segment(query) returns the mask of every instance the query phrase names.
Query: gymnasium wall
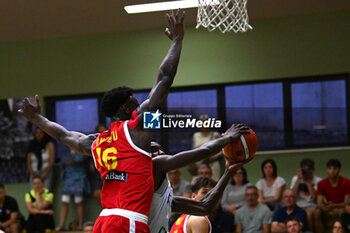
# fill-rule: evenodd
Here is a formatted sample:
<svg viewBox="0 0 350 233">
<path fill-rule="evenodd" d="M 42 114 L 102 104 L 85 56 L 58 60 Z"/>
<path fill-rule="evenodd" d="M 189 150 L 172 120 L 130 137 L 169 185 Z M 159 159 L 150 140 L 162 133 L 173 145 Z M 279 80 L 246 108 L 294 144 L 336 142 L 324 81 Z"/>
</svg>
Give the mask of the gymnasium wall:
<svg viewBox="0 0 350 233">
<path fill-rule="evenodd" d="M 222 34 L 218 32 L 209 32 L 203 29 L 198 30 L 187 26 L 180 63 L 174 86 L 179 86 L 247 81 L 341 73 L 350 73 L 350 12 L 335 12 L 332 13 L 251 21 L 254 30 L 243 34 Z M 138 89 L 150 88 L 154 82 L 158 67 L 171 42 L 163 35 L 163 29 L 154 30 L 83 36 L 77 37 L 0 43 L 0 98 L 31 96 L 37 93 L 42 97 L 49 96 L 103 92 L 117 85 L 126 85 Z M 350 162 L 349 149 L 331 150 L 327 151 L 307 152 L 295 152 L 275 154 L 259 154 L 247 167 L 250 181 L 254 184 L 261 177 L 260 164 L 266 158 L 274 158 L 278 165 L 278 174 L 284 177 L 289 185 L 300 160 L 306 157 L 314 159 L 316 163 L 316 175 L 326 177 L 325 163 L 332 157 L 340 159 L 343 165 L 342 174 L 350 178 L 350 170 L 347 166 Z M 23 194 L 29 190 L 29 184 L 6 185 L 7 193 L 18 199 L 22 213 L 27 215 Z M 87 201 L 85 215 L 86 220 L 93 219 L 98 215 L 99 207 L 90 196 Z M 59 170 L 55 167 L 56 181 L 55 197 L 56 225 L 59 219 L 60 193 Z M 75 215 L 75 211 L 72 207 L 67 221 L 71 222 Z"/>
</svg>

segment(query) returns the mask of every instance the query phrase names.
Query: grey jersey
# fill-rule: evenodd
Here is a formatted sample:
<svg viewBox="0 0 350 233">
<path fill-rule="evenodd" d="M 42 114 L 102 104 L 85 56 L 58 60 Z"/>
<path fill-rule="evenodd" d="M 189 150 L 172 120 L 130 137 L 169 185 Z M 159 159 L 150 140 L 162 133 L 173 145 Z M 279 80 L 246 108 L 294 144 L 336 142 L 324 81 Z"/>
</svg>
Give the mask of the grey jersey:
<svg viewBox="0 0 350 233">
<path fill-rule="evenodd" d="M 169 181 L 167 176 L 166 175 L 166 179 L 164 179 L 161 186 L 154 192 L 152 200 L 152 204 L 149 216 L 148 224 L 150 228 L 151 233 L 164 233 L 169 232 L 168 226 L 168 222 L 171 214 L 171 206 L 173 198 L 173 192 Z"/>
</svg>

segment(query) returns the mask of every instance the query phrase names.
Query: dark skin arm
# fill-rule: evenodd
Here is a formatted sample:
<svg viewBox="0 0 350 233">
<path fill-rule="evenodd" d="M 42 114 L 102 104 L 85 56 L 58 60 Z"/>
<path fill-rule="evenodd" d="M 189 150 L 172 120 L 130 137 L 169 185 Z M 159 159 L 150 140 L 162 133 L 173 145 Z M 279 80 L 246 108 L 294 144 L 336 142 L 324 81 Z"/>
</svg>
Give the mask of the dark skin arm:
<svg viewBox="0 0 350 233">
<path fill-rule="evenodd" d="M 155 185 L 155 190 L 161 185 L 161 181 L 165 178 L 165 173 L 171 170 L 175 169 L 180 168 L 194 162 L 199 161 L 204 158 L 207 158 L 221 151 L 222 148 L 229 143 L 238 140 L 241 135 L 249 132 L 249 128 L 243 124 L 233 124 L 226 134 L 221 137 L 208 142 L 197 148 L 187 151 L 181 152 L 177 154 L 172 156 L 168 155 L 159 156 L 153 159 L 153 164 L 154 168 L 153 173 Z"/>
<path fill-rule="evenodd" d="M 203 216 L 211 214 L 219 200 L 228 182 L 232 176 L 234 170 L 242 166 L 244 163 L 235 163 L 237 164 L 230 165 L 225 171 L 224 175 L 220 179 L 215 187 L 208 193 L 199 201 L 183 197 L 177 196 L 173 196 L 172 211 L 174 212 L 178 212 L 192 215 Z M 245 163 L 249 161 L 245 161 Z"/>
<path fill-rule="evenodd" d="M 159 68 L 156 82 L 149 94 L 148 98 L 145 102 L 141 104 L 140 109 L 141 112 L 148 110 L 155 110 L 159 109 L 164 106 L 171 86 L 174 80 L 176 74 L 181 52 L 182 46 L 182 41 L 184 37 L 184 18 L 185 14 L 183 11 L 177 10 L 176 15 L 173 11 L 169 14 L 166 14 L 169 23 L 169 27 L 165 29 L 165 33 L 169 38 L 172 42 L 167 54 L 161 64 Z"/>
<path fill-rule="evenodd" d="M 35 94 L 35 104 L 31 103 L 28 98 L 24 99 L 18 112 L 28 119 L 27 120 L 38 126 L 40 128 L 46 133 L 55 139 L 66 145 L 80 154 L 85 155 L 91 155 L 91 145 L 97 136 L 97 134 L 87 135 L 77 132 L 73 131 L 69 131 L 62 126 L 54 122 L 48 120 L 48 119 L 41 115 L 41 107 L 39 101 L 39 96 Z"/>
</svg>

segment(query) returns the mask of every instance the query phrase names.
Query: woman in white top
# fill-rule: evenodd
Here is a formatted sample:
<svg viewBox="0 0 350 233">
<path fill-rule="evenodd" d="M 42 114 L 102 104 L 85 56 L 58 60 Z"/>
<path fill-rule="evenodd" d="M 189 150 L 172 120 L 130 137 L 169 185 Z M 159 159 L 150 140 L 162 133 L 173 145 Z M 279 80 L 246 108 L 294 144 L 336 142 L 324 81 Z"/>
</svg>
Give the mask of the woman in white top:
<svg viewBox="0 0 350 233">
<path fill-rule="evenodd" d="M 246 187 L 251 186 L 247 178 L 247 173 L 244 167 L 242 167 L 234 171 L 231 184 L 228 184 L 224 192 L 222 197 L 221 204 L 222 208 L 233 214 L 235 214 L 237 209 L 241 207 L 245 202 L 245 191 Z"/>
<path fill-rule="evenodd" d="M 259 198 L 259 202 L 265 204 L 273 211 L 280 207 L 283 191 L 285 187 L 286 183 L 282 177 L 277 176 L 277 167 L 275 161 L 271 159 L 267 159 L 262 163 L 261 167 L 263 178 L 258 181 L 256 185 L 258 189 Z"/>
<path fill-rule="evenodd" d="M 40 176 L 44 183 L 44 187 L 52 191 L 52 184 L 53 174 L 52 167 L 54 163 L 55 156 L 54 151 L 54 145 L 49 139 L 48 135 L 45 134 L 40 128 L 36 128 L 34 140 L 30 144 L 27 155 L 27 164 L 28 170 L 30 174 L 30 182 L 32 186 L 32 181 L 34 176 Z"/>
</svg>

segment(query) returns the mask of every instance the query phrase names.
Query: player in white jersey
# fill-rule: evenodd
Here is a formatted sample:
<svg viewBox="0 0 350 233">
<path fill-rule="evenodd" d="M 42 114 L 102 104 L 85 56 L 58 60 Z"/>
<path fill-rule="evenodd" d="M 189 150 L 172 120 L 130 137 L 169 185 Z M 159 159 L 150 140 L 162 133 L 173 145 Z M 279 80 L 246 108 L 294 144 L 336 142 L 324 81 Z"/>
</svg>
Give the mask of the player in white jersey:
<svg viewBox="0 0 350 233">
<path fill-rule="evenodd" d="M 171 212 L 177 212 L 192 215 L 203 216 L 211 214 L 214 208 L 221 196 L 229 180 L 233 173 L 233 171 L 242 165 L 243 163 L 229 164 L 227 160 L 226 164 L 227 168 L 215 187 L 206 195 L 202 199 L 198 201 L 189 198 L 178 196 L 173 196 L 171 185 L 166 174 L 162 175 L 163 179 L 160 186 L 155 186 L 155 190 L 153 196 L 151 209 L 148 222 L 151 232 L 152 233 L 164 233 L 169 232 L 168 223 Z M 158 166 L 167 166 L 164 163 L 165 158 L 169 159 L 173 162 L 178 160 L 182 160 L 185 156 L 190 157 L 195 156 L 197 152 L 197 148 L 192 150 L 179 153 L 172 156 L 170 155 L 165 155 L 159 144 L 155 142 L 151 142 L 151 150 L 153 157 L 153 164 L 154 168 L 153 173 L 154 178 L 159 177 L 158 170 Z M 217 144 L 216 140 L 213 140 L 210 144 Z M 204 153 L 204 157 L 211 156 Z"/>
</svg>

